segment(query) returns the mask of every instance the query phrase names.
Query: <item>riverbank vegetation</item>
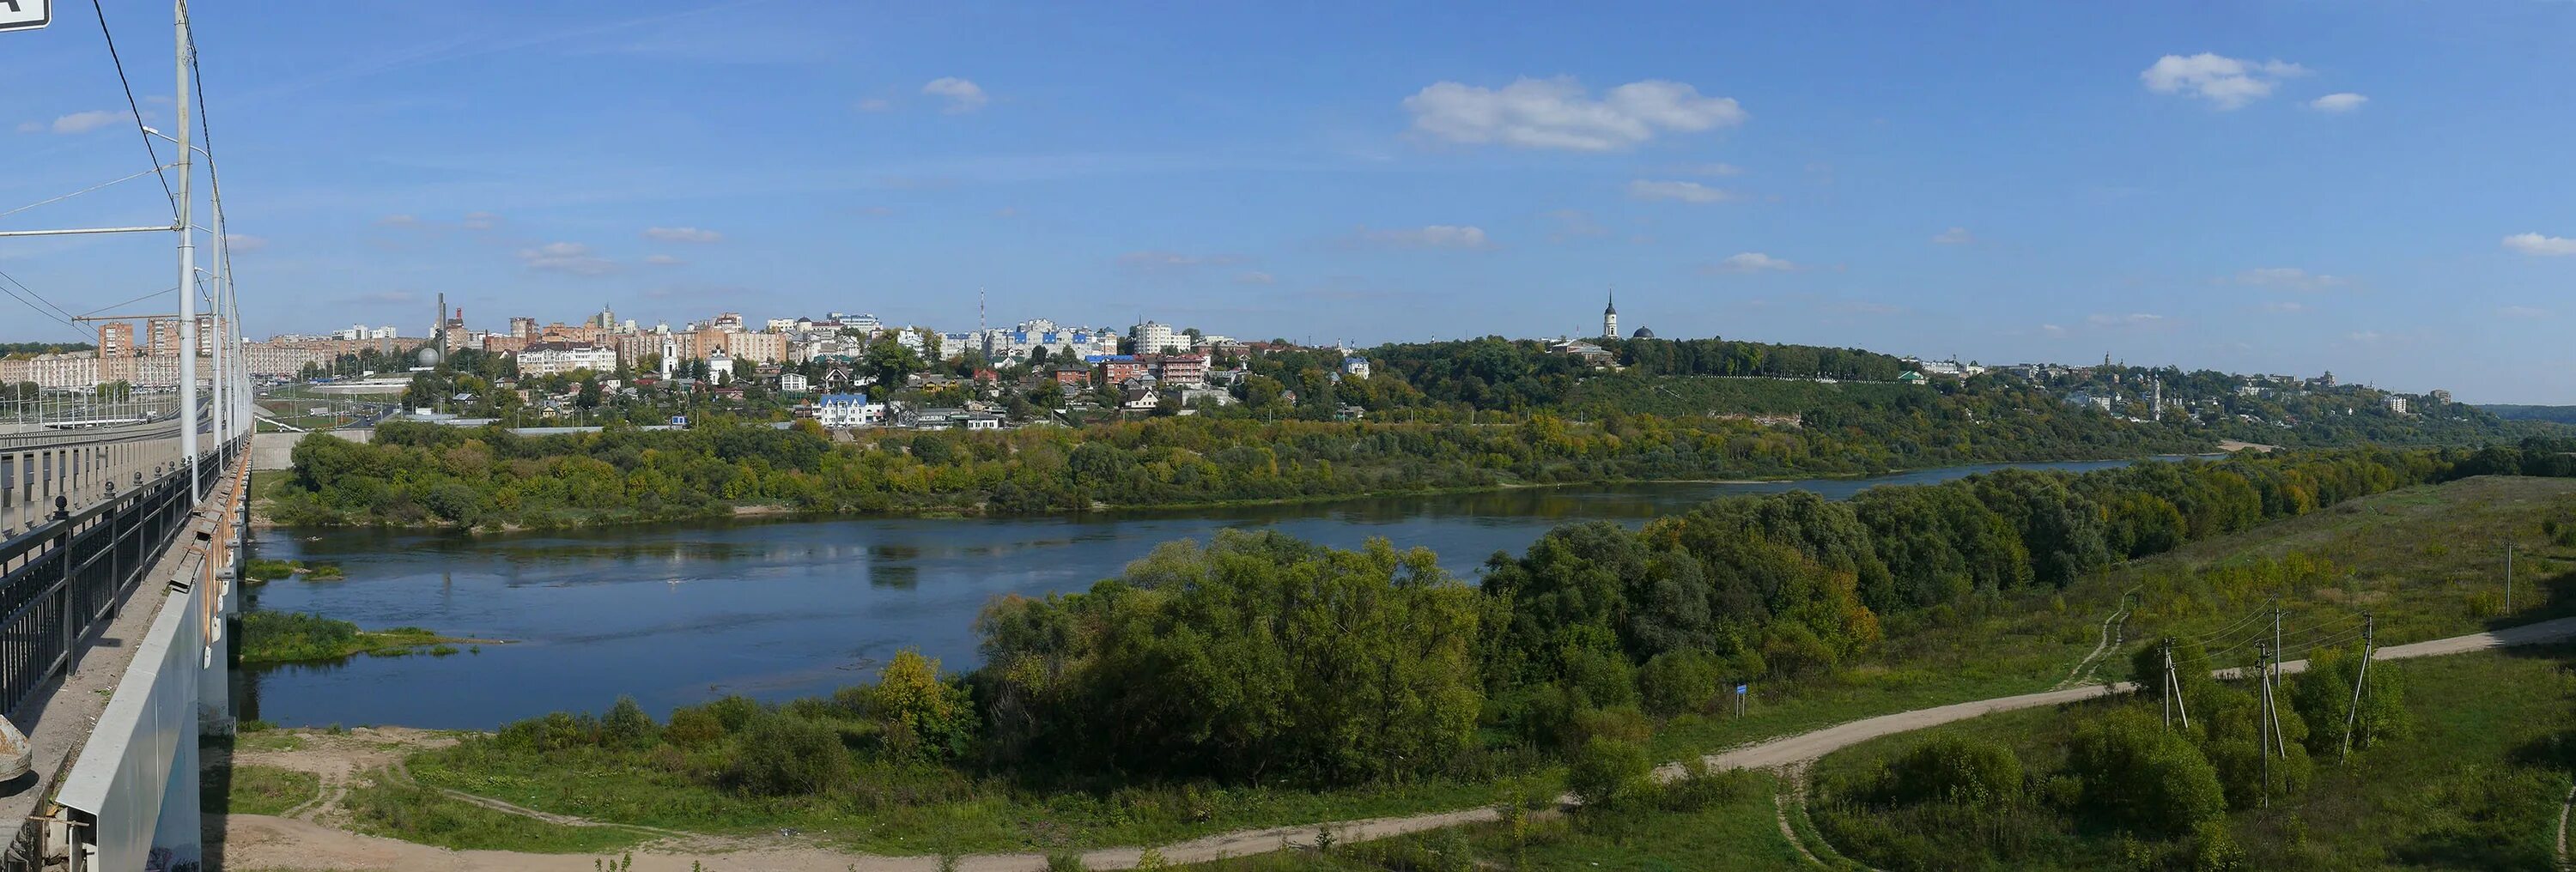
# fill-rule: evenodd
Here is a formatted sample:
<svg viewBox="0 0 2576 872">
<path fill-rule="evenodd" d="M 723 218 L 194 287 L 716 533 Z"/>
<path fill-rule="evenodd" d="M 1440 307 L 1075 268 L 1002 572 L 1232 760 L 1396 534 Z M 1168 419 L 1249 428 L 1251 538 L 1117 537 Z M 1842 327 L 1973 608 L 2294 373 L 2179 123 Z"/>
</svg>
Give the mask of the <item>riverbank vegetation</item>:
<svg viewBox="0 0 2576 872">
<path fill-rule="evenodd" d="M 267 582 L 302 575 L 318 582 L 345 579 L 345 570 L 337 564 L 317 564 L 309 566 L 300 560 L 279 560 L 255 558 L 247 562 L 244 571 L 244 578 L 253 583 Z"/>
<path fill-rule="evenodd" d="M 1086 592 L 995 601 L 978 622 L 986 665 L 954 675 L 913 654 L 895 659 L 877 683 L 779 705 L 732 697 L 655 718 L 626 702 L 602 716 L 555 714 L 415 758 L 422 781 L 600 821 L 725 830 L 792 825 L 877 851 L 1152 844 L 1238 827 L 1481 805 L 1498 779 L 1603 784 L 1598 772 L 1867 714 L 2036 689 L 2060 678 L 2126 602 L 2163 632 L 2204 632 L 2275 596 L 2306 610 L 2358 604 L 2424 612 L 2383 622 L 2381 636 L 2479 627 L 2496 613 L 2449 580 L 2471 560 L 2413 544 L 2432 577 L 2378 580 L 2365 573 L 2389 525 L 2482 518 L 2440 494 L 2474 491 L 2522 528 L 2576 512 L 2566 481 L 2489 477 L 2429 489 L 2420 485 L 2491 473 L 2563 474 L 2556 445 L 2476 452 L 2369 450 L 2142 465 L 2077 475 L 2010 470 L 1939 485 L 1877 488 L 1845 504 L 1798 493 L 1723 499 L 1635 530 L 1583 523 L 1556 529 L 1518 556 L 1497 554 L 1474 588 L 1443 574 L 1427 554 L 1377 542 L 1358 552 L 1321 548 L 1271 533 L 1227 532 L 1212 542 L 1169 544 Z M 2529 569 L 2553 594 L 2521 600 L 2522 615 L 2566 611 L 2565 578 L 2551 562 Z M 2097 653 L 2077 674 L 2115 677 L 2126 653 Z M 1737 682 L 1759 689 L 1749 717 L 1726 715 Z"/>
<path fill-rule="evenodd" d="M 380 631 L 363 631 L 351 622 L 302 613 L 253 610 L 243 613 L 236 652 L 243 664 L 338 661 L 362 654 L 378 656 L 402 656 L 425 651 L 435 657 L 458 653 L 457 645 L 476 645 L 485 640 L 452 639 L 420 627 L 398 627 Z"/>
<path fill-rule="evenodd" d="M 2280 712 L 2289 756 L 2272 758 L 2269 791 L 2252 740 L 2258 706 L 2246 687 L 2188 678 L 2192 727 L 2164 727 L 2153 695 L 1996 715 L 1860 745 L 1829 756 L 1817 768 L 1810 814 L 1836 850 L 1888 869 L 2169 869 L 2548 868 L 2555 862 L 2554 833 L 2576 745 L 2576 679 L 2569 670 L 2576 648 L 2558 646 L 2375 664 L 2349 759 L 2341 753 L 2345 701 L 2354 679 L 2352 658 L 2284 680 Z"/>
</svg>

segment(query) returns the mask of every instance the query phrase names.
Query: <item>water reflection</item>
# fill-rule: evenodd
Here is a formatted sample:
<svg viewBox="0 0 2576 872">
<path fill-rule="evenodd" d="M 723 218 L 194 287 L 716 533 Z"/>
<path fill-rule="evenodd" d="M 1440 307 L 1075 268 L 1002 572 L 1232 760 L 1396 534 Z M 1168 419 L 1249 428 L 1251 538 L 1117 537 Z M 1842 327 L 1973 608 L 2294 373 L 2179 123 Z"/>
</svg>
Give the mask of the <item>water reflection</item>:
<svg viewBox="0 0 2576 872">
<path fill-rule="evenodd" d="M 848 519 L 682 524 L 478 537 L 401 530 L 262 531 L 257 556 L 341 563 L 346 582 L 281 581 L 250 589 L 251 607 L 317 612 L 375 628 L 416 624 L 454 636 L 519 640 L 454 657 L 357 658 L 343 665 L 274 666 L 239 682 L 241 712 L 287 725 L 394 724 L 440 728 L 482 728 L 562 708 L 598 709 L 627 693 L 655 712 L 733 692 L 774 700 L 822 692 L 859 679 L 903 647 L 915 646 L 955 670 L 975 663 L 974 615 L 992 596 L 1081 590 L 1168 540 L 1208 537 L 1223 528 L 1262 527 L 1347 549 L 1375 536 L 1435 550 L 1445 568 L 1467 578 L 1495 550 L 1518 551 L 1549 528 L 1572 519 L 1609 519 L 1633 524 L 1723 495 L 1805 489 L 1840 499 L 1874 484 L 1938 481 L 1994 467 L 1973 467 L 1861 480 L 1545 488 L 1301 505 L 1011 519 Z M 2114 464 L 2037 464 L 2080 470 Z"/>
</svg>

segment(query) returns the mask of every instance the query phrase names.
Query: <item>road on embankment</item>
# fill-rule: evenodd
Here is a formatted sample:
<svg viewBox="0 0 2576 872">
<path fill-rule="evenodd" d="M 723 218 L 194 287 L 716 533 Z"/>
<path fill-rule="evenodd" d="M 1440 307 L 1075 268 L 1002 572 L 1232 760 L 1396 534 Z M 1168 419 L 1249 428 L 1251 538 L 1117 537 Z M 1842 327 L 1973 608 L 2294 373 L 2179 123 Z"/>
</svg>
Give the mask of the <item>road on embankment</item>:
<svg viewBox="0 0 2576 872">
<path fill-rule="evenodd" d="M 298 819 L 242 815 L 226 821 L 225 856 L 232 868 L 319 868 L 361 870 L 440 870 L 444 872 L 584 872 L 595 869 L 596 856 L 495 851 L 457 851 L 350 832 L 313 821 L 311 813 Z M 1773 769 L 1808 762 L 1860 742 L 1998 712 L 2075 702 L 2134 691 L 2135 684 L 2115 683 L 1966 702 L 1874 717 L 1740 747 L 1705 758 L 1715 767 Z M 939 868 L 938 858 L 880 856 L 848 853 L 790 838 L 707 837 L 651 842 L 632 851 L 634 869 L 644 872 L 685 872 L 694 868 L 735 872 L 927 872 Z M 2562 618 L 2486 632 L 2381 648 L 2373 659 L 2389 660 L 2463 653 L 2576 638 L 2576 618 Z M 1186 863 L 1257 854 L 1311 841 L 1319 827 L 1311 824 L 1219 834 L 1159 848 L 1168 862 Z M 1494 808 L 1323 824 L 1343 843 L 1497 820 Z M 1037 872 L 1047 867 L 1043 855 L 1019 854 L 966 856 L 956 868 L 973 872 Z M 1083 860 L 1090 869 L 1130 869 L 1138 860 L 1140 848 L 1087 851 Z M 2284 672 L 2304 671 L 2307 660 L 2283 662 Z M 1681 771 L 1676 763 L 1658 772 L 1667 778 Z M 2234 677 L 2237 670 L 2218 670 L 2220 677 Z"/>
</svg>

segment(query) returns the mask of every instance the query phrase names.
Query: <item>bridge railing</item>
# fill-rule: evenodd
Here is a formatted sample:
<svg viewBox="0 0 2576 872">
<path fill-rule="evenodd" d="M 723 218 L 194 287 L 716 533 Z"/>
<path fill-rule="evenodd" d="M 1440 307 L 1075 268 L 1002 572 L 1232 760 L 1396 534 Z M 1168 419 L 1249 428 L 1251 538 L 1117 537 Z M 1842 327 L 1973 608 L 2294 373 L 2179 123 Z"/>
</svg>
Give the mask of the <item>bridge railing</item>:
<svg viewBox="0 0 2576 872">
<path fill-rule="evenodd" d="M 113 618 L 125 595 L 141 580 L 155 556 L 186 523 L 195 505 L 185 468 L 72 514 L 67 512 L 21 536 L 0 543 L 0 713 L 12 713 L 51 678 L 77 664 L 82 636 L 99 623 Z M 198 465 L 196 493 L 208 492 L 221 476 L 224 466 L 211 455 Z"/>
</svg>

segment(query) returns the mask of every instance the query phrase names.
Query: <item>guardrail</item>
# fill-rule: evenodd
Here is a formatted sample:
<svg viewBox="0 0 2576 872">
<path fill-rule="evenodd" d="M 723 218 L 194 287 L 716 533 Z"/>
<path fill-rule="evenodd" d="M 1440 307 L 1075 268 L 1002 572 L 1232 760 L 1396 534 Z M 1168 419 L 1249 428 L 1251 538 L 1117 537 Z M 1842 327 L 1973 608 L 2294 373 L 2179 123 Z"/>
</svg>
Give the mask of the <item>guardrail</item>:
<svg viewBox="0 0 2576 872">
<path fill-rule="evenodd" d="M 0 713 L 12 714 L 44 683 L 78 663 L 81 637 L 100 622 L 109 620 L 164 547 L 185 526 L 194 506 L 185 468 L 75 513 L 67 512 L 21 536 L 0 543 L 0 681 Z M 196 491 L 209 492 L 225 471 L 217 452 L 198 464 Z"/>
</svg>

